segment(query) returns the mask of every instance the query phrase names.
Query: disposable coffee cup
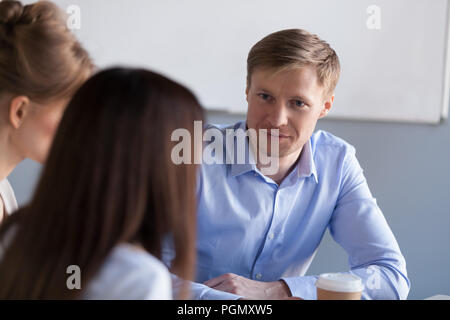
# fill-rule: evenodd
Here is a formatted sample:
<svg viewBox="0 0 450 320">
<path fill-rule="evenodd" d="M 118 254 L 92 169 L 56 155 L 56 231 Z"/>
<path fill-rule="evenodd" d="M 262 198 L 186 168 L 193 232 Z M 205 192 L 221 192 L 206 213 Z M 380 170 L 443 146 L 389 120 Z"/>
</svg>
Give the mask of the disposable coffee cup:
<svg viewBox="0 0 450 320">
<path fill-rule="evenodd" d="M 364 286 L 360 277 L 352 274 L 342 273 L 327 273 L 319 276 L 319 277 L 315 284 L 317 291 L 317 300 L 360 300 Z"/>
</svg>

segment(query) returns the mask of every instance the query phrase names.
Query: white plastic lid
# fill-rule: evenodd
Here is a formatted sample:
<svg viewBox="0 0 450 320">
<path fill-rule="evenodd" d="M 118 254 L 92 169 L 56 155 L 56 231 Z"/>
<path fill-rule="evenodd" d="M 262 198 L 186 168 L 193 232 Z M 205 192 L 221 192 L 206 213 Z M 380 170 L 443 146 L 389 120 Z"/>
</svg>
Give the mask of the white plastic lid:
<svg viewBox="0 0 450 320">
<path fill-rule="evenodd" d="M 364 288 L 361 278 L 355 275 L 346 273 L 327 273 L 319 276 L 319 277 L 315 284 L 319 288 L 325 290 L 337 292 L 361 292 Z"/>
</svg>

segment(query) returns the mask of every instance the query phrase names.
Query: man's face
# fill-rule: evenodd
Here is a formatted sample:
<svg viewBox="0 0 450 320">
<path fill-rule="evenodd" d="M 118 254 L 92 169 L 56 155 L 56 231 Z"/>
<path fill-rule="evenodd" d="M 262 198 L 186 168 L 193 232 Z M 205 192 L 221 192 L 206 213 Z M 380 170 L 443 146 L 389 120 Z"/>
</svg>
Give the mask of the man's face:
<svg viewBox="0 0 450 320">
<path fill-rule="evenodd" d="M 277 73 L 270 69 L 256 69 L 251 76 L 251 83 L 246 92 L 248 104 L 247 123 L 248 129 L 255 129 L 259 134 L 259 129 L 267 129 L 267 140 L 270 144 L 271 129 L 279 129 L 279 158 L 295 153 L 299 153 L 314 131 L 318 119 L 324 117 L 331 107 L 334 97 L 330 97 L 324 101 L 324 87 L 319 85 L 315 68 L 311 66 L 304 67 L 283 71 Z M 267 150 L 270 154 L 270 145 Z"/>
</svg>

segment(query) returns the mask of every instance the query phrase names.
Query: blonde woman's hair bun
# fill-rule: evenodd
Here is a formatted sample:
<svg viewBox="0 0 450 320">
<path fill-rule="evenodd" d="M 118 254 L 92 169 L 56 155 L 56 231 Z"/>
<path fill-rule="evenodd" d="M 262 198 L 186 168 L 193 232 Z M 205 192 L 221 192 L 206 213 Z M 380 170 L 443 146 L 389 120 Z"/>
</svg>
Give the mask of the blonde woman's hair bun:
<svg viewBox="0 0 450 320">
<path fill-rule="evenodd" d="M 20 3 L 22 2 L 17 1 L 3 0 L 5 1 L 0 1 L 0 24 L 12 26 L 19 22 L 21 19 L 23 14 L 24 8 L 24 6 Z"/>
</svg>

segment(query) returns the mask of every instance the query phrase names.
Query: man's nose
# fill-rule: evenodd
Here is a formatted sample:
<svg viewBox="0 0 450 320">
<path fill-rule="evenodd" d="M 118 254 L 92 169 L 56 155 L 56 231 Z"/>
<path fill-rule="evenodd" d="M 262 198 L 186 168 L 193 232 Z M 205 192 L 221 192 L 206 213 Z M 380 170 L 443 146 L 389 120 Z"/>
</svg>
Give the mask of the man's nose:
<svg viewBox="0 0 450 320">
<path fill-rule="evenodd" d="M 274 104 L 272 109 L 268 117 L 268 120 L 271 126 L 276 128 L 284 126 L 288 124 L 288 111 L 285 105 L 281 102 L 276 102 L 278 103 Z"/>
</svg>

